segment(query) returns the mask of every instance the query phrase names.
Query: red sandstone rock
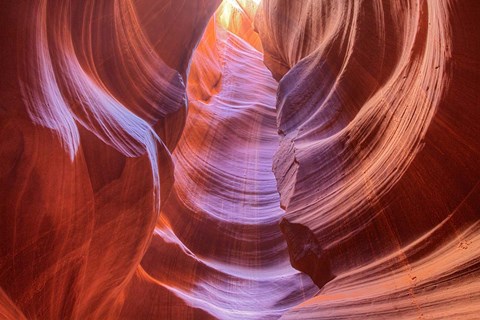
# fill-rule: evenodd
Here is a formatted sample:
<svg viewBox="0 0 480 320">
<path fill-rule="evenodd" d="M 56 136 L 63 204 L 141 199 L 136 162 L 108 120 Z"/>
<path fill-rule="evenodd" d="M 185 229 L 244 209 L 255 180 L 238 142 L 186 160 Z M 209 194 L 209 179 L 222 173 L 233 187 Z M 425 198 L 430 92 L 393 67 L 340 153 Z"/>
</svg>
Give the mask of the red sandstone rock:
<svg viewBox="0 0 480 320">
<path fill-rule="evenodd" d="M 283 206 L 286 211 L 282 231 L 296 242 L 289 246 L 291 258 L 323 288 L 320 295 L 288 312 L 285 318 L 333 319 L 366 315 L 370 318 L 472 318 L 480 311 L 479 246 L 474 244 L 480 235 L 479 157 L 480 151 L 478 139 L 480 112 L 478 107 L 480 76 L 479 60 L 480 48 L 475 28 L 480 16 L 480 5 L 473 1 L 365 1 L 298 1 L 264 0 L 256 20 L 265 51 L 265 61 L 280 82 L 277 99 L 277 123 L 282 137 L 274 167 Z M 300 227 L 310 231 L 315 239 L 297 236 Z"/>
<path fill-rule="evenodd" d="M 158 216 L 160 204 L 168 196 L 172 184 L 173 168 L 168 147 L 172 150 L 185 122 L 185 86 L 181 76 L 185 68 L 172 69 L 143 32 L 148 23 L 139 24 L 134 4 L 127 1 L 43 1 L 3 3 L 1 25 L 2 55 L 0 137 L 0 226 L 0 284 L 2 291 L 2 313 L 11 318 L 19 312 L 29 319 L 64 319 L 117 318 L 122 309 L 125 289 L 134 275 L 150 241 Z M 177 22 L 186 21 L 185 26 L 175 34 L 175 39 L 185 39 L 171 55 L 184 55 L 177 63 L 185 66 L 189 60 L 188 50 L 193 51 L 216 4 L 199 2 L 201 12 L 190 1 L 176 16 Z M 164 35 L 173 36 L 171 31 L 163 29 L 156 32 L 160 40 Z M 173 117 L 175 121 L 167 126 L 164 121 Z"/>
<path fill-rule="evenodd" d="M 40 0 L 1 4 L 0 152 L 0 319 L 248 319 L 443 318 L 474 319 L 480 312 L 480 149 L 477 137 L 480 133 L 480 43 L 476 41 L 480 7 L 475 0 L 443 0 L 341 1 L 239 0 L 212 1 L 200 0 L 110 0 L 66 1 Z"/>
</svg>

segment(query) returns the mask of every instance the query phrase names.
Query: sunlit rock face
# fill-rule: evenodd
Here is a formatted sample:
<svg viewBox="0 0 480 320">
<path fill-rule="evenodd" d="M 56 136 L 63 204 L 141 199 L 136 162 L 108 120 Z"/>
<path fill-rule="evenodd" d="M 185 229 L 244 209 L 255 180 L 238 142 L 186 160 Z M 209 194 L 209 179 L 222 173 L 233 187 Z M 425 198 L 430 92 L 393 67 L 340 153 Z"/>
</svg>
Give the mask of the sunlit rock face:
<svg viewBox="0 0 480 320">
<path fill-rule="evenodd" d="M 277 84 L 263 63 L 262 54 L 248 43 L 251 33 L 245 35 L 245 40 L 226 30 L 222 21 L 218 19 L 228 3 L 224 3 L 210 23 L 192 61 L 188 84 L 189 110 L 184 132 L 173 154 L 175 169 L 175 181 L 172 193 L 164 206 L 150 246 L 141 263 L 142 272 L 136 275 L 135 283 L 127 293 L 124 315 L 130 319 L 138 315 L 150 319 L 164 318 L 207 317 L 198 310 L 203 310 L 213 317 L 223 319 L 278 319 L 286 310 L 314 296 L 318 289 L 307 276 L 294 269 L 290 264 L 286 245 L 278 225 L 283 213 L 280 207 L 275 177 L 271 169 L 273 158 L 279 142 L 276 126 L 275 99 Z M 138 295 L 150 298 L 137 300 Z M 170 303 L 170 295 L 177 298 Z"/>
<path fill-rule="evenodd" d="M 176 1 L 175 7 L 168 1 L 12 1 L 1 3 L 1 74 L 0 159 L 0 255 L 1 317 L 19 319 L 21 315 L 28 319 L 96 319 L 119 318 L 125 299 L 125 289 L 131 282 L 151 239 L 160 209 L 170 192 L 173 181 L 173 164 L 170 154 L 182 132 L 186 117 L 186 74 L 192 53 L 203 33 L 205 27 L 219 2 L 211 1 Z M 179 28 L 174 28 L 173 22 L 151 21 L 150 16 L 140 8 L 152 6 L 159 15 L 170 12 Z M 161 40 L 170 43 L 170 50 L 155 43 Z"/>
<path fill-rule="evenodd" d="M 276 79 L 280 79 L 276 105 L 278 127 L 282 142 L 275 155 L 274 168 L 285 216 L 280 226 L 288 242 L 292 264 L 309 275 L 322 290 L 318 296 L 288 312 L 284 318 L 332 319 L 365 316 L 369 318 L 476 318 L 480 309 L 480 262 L 479 141 L 479 63 L 480 43 L 476 41 L 480 4 L 473 1 L 286 1 L 264 0 L 257 14 L 256 22 L 265 52 L 265 62 Z"/>
<path fill-rule="evenodd" d="M 480 142 L 480 44 L 477 40 L 480 2 L 459 0 L 418 1 L 228 0 L 105 0 L 71 1 L 37 0 L 0 4 L 1 76 L 0 149 L 0 319 L 331 319 L 362 318 L 475 319 L 480 313 Z"/>
</svg>

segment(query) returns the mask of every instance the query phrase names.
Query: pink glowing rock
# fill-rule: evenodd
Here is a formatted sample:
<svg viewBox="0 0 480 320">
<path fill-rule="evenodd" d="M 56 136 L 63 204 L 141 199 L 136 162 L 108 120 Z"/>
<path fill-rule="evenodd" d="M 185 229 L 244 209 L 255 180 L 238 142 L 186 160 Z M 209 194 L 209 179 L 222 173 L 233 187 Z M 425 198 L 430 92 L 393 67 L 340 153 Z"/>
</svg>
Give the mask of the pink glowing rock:
<svg viewBox="0 0 480 320">
<path fill-rule="evenodd" d="M 422 2 L 408 1 L 354 3 L 350 1 L 285 1 L 267 0 L 262 2 L 256 21 L 265 51 L 265 62 L 280 82 L 277 99 L 277 121 L 282 143 L 276 154 L 274 168 L 285 216 L 281 226 L 289 245 L 291 259 L 322 288 L 321 294 L 287 313 L 284 318 L 334 319 L 361 314 L 370 317 L 470 318 L 480 310 L 479 246 L 473 244 L 480 235 L 479 187 L 480 167 L 477 163 L 480 153 L 478 140 L 480 111 L 478 105 L 479 63 L 480 44 L 471 42 L 476 33 L 474 26 L 479 17 L 480 6 L 471 2 L 453 1 Z"/>
<path fill-rule="evenodd" d="M 480 312 L 480 155 L 478 137 L 480 133 L 480 44 L 477 40 L 480 2 L 459 0 L 416 1 L 258 0 L 142 0 L 62 1 L 5 1 L 0 12 L 0 95 L 0 319 L 330 319 L 361 318 L 475 319 Z"/>
<path fill-rule="evenodd" d="M 11 318 L 19 312 L 29 319 L 62 319 L 117 318 L 122 310 L 124 291 L 132 278 L 150 242 L 160 207 L 170 192 L 173 180 L 173 166 L 168 147 L 172 150 L 182 131 L 186 115 L 186 95 L 182 68 L 175 69 L 167 65 L 143 32 L 134 4 L 128 1 L 82 2 L 68 1 L 58 2 L 42 0 L 33 2 L 2 3 L 1 37 L 2 97 L 0 136 L 0 222 L 0 286 L 2 290 L 2 313 Z M 180 45 L 177 53 L 185 56 L 177 62 L 185 66 L 191 58 L 184 50 L 194 49 L 210 16 L 219 2 L 201 3 L 203 13 L 194 9 L 193 0 L 181 11 L 176 13 L 177 21 L 196 19 L 197 23 L 189 23 L 175 37 L 188 39 L 189 46 Z M 171 31 L 163 29 L 156 36 L 172 35 Z M 166 119 L 173 118 L 178 119 L 166 126 Z"/>
</svg>

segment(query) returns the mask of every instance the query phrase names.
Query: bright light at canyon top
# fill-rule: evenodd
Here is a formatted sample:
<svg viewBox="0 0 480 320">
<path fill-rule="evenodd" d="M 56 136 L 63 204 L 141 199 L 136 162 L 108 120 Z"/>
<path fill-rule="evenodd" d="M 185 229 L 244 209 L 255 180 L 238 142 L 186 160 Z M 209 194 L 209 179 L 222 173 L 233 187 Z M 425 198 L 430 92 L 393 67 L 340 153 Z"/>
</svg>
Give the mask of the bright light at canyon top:
<svg viewBox="0 0 480 320">
<path fill-rule="evenodd" d="M 253 25 L 253 21 L 255 20 L 255 16 L 261 0 L 223 0 L 222 4 L 219 7 L 215 15 L 217 23 L 224 29 L 242 38 L 259 51 L 263 53 L 263 50 L 260 39 L 254 30 Z"/>
<path fill-rule="evenodd" d="M 9 320 L 48 319 L 176 320 L 209 319 L 236 320 L 280 319 L 480 319 L 480 113 L 480 47 L 479 34 L 480 0 L 363 0 L 104 0 L 100 1 L 56 0 L 1 1 L 0 23 L 0 319 Z"/>
<path fill-rule="evenodd" d="M 250 17 L 253 21 L 253 16 L 259 4 L 261 0 L 223 0 L 222 4 L 219 8 L 217 12 L 221 24 L 226 27 L 235 22 L 233 22 L 235 14 L 241 13 L 242 12 L 248 15 L 253 15 Z"/>
</svg>

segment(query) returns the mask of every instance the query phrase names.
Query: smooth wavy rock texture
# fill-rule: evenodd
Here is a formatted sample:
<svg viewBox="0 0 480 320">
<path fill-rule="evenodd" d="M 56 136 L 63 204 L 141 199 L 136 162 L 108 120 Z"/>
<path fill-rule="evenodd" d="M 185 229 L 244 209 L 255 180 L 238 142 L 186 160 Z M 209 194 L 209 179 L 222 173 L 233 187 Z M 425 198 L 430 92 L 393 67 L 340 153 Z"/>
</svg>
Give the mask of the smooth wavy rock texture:
<svg viewBox="0 0 480 320">
<path fill-rule="evenodd" d="M 480 2 L 474 0 L 222 0 L 40 0 L 32 1 L 5 1 L 0 4 L 0 95 L 0 319 L 476 319 L 480 313 L 480 48 L 479 36 Z"/>
<path fill-rule="evenodd" d="M 189 82 L 189 111 L 184 133 L 173 155 L 175 167 L 175 181 L 172 193 L 162 211 L 152 242 L 141 263 L 141 273 L 137 275 L 138 282 L 127 293 L 125 317 L 132 318 L 140 314 L 142 319 L 163 318 L 204 317 L 198 311 L 158 310 L 159 306 L 169 304 L 163 291 L 167 290 L 195 308 L 204 310 L 214 317 L 222 319 L 276 319 L 289 309 L 315 294 L 319 290 L 307 276 L 290 266 L 286 243 L 277 224 L 283 213 L 280 207 L 275 178 L 271 168 L 274 153 L 278 145 L 275 110 L 276 83 L 263 63 L 262 54 L 236 35 L 228 32 L 212 19 L 192 61 Z M 148 300 L 136 301 L 136 296 L 150 296 Z"/>
<path fill-rule="evenodd" d="M 151 240 L 160 209 L 170 192 L 173 181 L 173 164 L 170 153 L 181 135 L 186 118 L 186 72 L 193 53 L 211 16 L 219 3 L 214 1 L 176 1 L 175 5 L 167 1 L 39 1 L 8 1 L 1 4 L 1 90 L 2 102 L 0 122 L 1 139 L 0 194 L 0 276 L 2 316 L 19 320 L 21 314 L 28 319 L 95 319 L 118 318 L 123 306 L 126 287 L 130 283 Z M 143 9 L 151 6 L 158 15 L 170 15 L 181 28 L 167 27 L 160 20 L 151 21 L 151 13 Z M 170 42 L 169 51 L 155 41 Z"/>
<path fill-rule="evenodd" d="M 479 103 L 480 66 L 479 62 L 480 42 L 476 42 L 480 3 L 471 1 L 286 1 L 264 0 L 255 22 L 265 50 L 265 62 L 280 81 L 277 98 L 277 123 L 282 142 L 275 156 L 274 169 L 285 213 L 281 226 L 287 240 L 293 265 L 309 274 L 322 291 L 319 295 L 286 314 L 285 318 L 341 319 L 366 315 L 370 318 L 476 318 L 480 312 L 480 192 Z"/>
</svg>

